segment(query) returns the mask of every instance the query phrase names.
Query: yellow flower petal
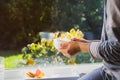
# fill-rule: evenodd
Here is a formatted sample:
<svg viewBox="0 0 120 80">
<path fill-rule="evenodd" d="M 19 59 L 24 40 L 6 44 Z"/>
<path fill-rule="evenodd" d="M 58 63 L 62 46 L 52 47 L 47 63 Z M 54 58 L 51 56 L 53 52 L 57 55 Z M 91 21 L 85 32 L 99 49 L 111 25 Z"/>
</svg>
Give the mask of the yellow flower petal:
<svg viewBox="0 0 120 80">
<path fill-rule="evenodd" d="M 70 30 L 70 34 L 75 35 L 76 33 L 75 29 L 73 28 L 71 29 Z"/>
<path fill-rule="evenodd" d="M 83 38 L 84 36 L 85 35 L 81 32 L 83 31 L 77 30 L 76 35 L 77 38 Z"/>
<path fill-rule="evenodd" d="M 28 59 L 27 62 L 28 65 L 35 65 L 37 63 L 32 59 Z"/>
</svg>

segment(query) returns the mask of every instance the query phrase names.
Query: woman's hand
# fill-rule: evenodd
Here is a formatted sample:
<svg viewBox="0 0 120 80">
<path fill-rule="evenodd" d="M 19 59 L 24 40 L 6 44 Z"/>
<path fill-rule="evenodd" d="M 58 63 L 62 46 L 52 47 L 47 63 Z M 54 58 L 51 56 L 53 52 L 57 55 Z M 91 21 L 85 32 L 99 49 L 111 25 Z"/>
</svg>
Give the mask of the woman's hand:
<svg viewBox="0 0 120 80">
<path fill-rule="evenodd" d="M 61 51 L 63 55 L 68 56 L 73 56 L 77 54 L 77 53 L 81 51 L 80 48 L 79 43 L 81 42 L 75 41 L 71 41 L 69 42 L 65 42 L 61 43 L 61 48 L 59 49 L 60 53 Z"/>
<path fill-rule="evenodd" d="M 81 39 L 75 38 L 70 39 L 73 41 L 78 41 L 79 43 L 79 47 L 80 45 L 81 52 L 89 52 L 89 46 L 92 41 L 91 40 L 87 40 L 82 38 Z"/>
<path fill-rule="evenodd" d="M 60 53 L 61 51 L 63 55 L 68 56 L 73 56 L 77 54 L 79 52 L 89 52 L 89 46 L 92 41 L 83 39 L 72 38 L 70 42 L 66 42 L 61 44 L 61 48 L 59 49 Z"/>
</svg>

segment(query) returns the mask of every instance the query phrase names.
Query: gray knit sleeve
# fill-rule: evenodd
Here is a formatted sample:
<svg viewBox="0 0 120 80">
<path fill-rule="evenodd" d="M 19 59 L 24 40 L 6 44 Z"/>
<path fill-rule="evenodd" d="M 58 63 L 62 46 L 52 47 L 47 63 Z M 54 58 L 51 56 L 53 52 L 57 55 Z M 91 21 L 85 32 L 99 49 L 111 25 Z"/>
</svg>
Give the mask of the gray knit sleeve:
<svg viewBox="0 0 120 80">
<path fill-rule="evenodd" d="M 103 41 L 105 42 L 101 42 L 99 45 L 98 50 L 100 55 L 104 60 L 104 61 L 114 64 L 120 64 L 120 43 L 117 41 Z"/>
<path fill-rule="evenodd" d="M 103 59 L 102 58 L 99 53 L 98 46 L 99 48 L 99 42 L 91 42 L 89 52 L 90 50 L 90 53 L 93 59 L 99 60 Z"/>
</svg>

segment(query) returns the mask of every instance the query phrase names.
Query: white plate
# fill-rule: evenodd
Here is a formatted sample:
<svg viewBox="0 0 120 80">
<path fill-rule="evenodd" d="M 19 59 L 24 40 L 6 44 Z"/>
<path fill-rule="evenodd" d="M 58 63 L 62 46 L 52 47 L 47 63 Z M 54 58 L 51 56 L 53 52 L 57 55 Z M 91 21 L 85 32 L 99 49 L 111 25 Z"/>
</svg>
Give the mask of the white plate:
<svg viewBox="0 0 120 80">
<path fill-rule="evenodd" d="M 66 67 L 62 68 L 64 67 L 59 68 L 61 67 L 57 68 L 59 67 L 51 67 L 53 68 L 49 68 L 39 69 L 45 73 L 45 76 L 41 79 L 30 78 L 26 76 L 25 75 L 25 80 L 77 80 L 75 79 L 79 77 L 79 76 L 74 69 Z M 35 69 L 29 69 L 28 71 L 27 69 L 27 73 L 29 71 L 34 73 L 35 71 Z"/>
</svg>

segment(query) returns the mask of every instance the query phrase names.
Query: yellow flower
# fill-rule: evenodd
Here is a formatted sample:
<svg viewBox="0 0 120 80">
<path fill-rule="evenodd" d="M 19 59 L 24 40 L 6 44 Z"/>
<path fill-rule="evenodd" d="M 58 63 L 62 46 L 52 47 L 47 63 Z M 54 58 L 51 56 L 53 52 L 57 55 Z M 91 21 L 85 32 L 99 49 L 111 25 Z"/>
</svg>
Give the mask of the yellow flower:
<svg viewBox="0 0 120 80">
<path fill-rule="evenodd" d="M 46 44 L 47 43 L 46 45 L 47 47 L 52 46 L 53 41 L 51 40 L 47 40 Z"/>
<path fill-rule="evenodd" d="M 27 62 L 28 65 L 35 65 L 37 63 L 32 59 L 28 59 Z"/>
<path fill-rule="evenodd" d="M 46 43 L 48 41 L 44 38 L 42 38 L 41 41 L 41 43 Z"/>
<path fill-rule="evenodd" d="M 72 35 L 68 32 L 66 32 L 65 35 L 65 36 L 70 39 L 74 36 Z"/>
<path fill-rule="evenodd" d="M 76 38 L 83 38 L 84 36 L 85 35 L 81 32 L 83 31 L 77 30 L 76 35 L 75 34 Z"/>
<path fill-rule="evenodd" d="M 71 33 L 74 37 L 76 33 L 76 32 L 74 28 L 70 29 L 70 35 Z"/>
</svg>

